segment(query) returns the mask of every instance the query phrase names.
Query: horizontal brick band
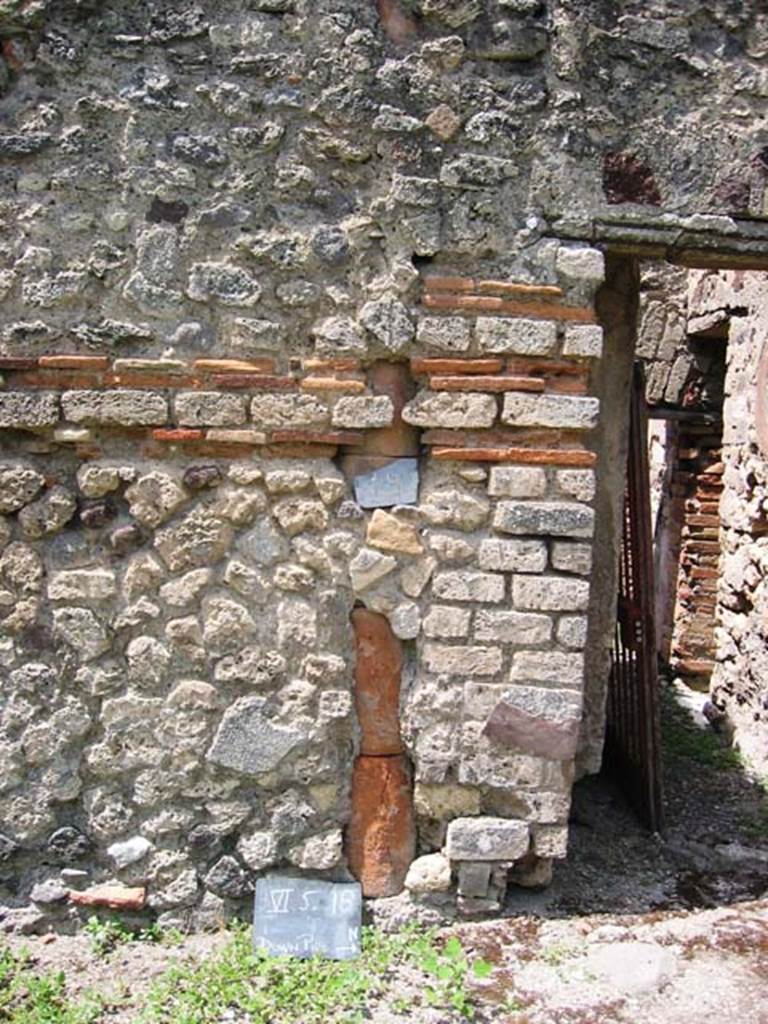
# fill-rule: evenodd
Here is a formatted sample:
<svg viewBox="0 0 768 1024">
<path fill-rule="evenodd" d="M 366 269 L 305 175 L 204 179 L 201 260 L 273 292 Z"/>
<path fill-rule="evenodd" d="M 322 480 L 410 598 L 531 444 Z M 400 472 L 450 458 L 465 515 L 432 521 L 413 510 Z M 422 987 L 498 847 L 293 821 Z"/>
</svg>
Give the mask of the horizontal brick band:
<svg viewBox="0 0 768 1024">
<path fill-rule="evenodd" d="M 594 465 L 597 457 L 594 452 L 563 449 L 502 448 L 450 448 L 434 447 L 431 454 L 436 460 L 451 461 L 469 461 L 511 463 L 538 465 L 554 465 L 588 467 Z"/>
<path fill-rule="evenodd" d="M 506 300 L 491 296 L 453 294 L 447 292 L 443 294 L 425 294 L 422 301 L 426 308 L 462 311 L 478 311 L 524 317 L 586 323 L 596 323 L 596 318 L 593 309 L 582 307 L 572 307 L 557 303 Z"/>
<path fill-rule="evenodd" d="M 505 367 L 503 360 L 499 358 L 477 359 L 462 359 L 440 358 L 411 358 L 411 369 L 414 374 L 487 374 L 499 372 Z"/>
<path fill-rule="evenodd" d="M 434 376 L 430 378 L 429 385 L 431 390 L 454 391 L 476 391 L 497 392 L 510 391 L 543 392 L 545 388 L 545 382 L 542 378 L 507 376 L 485 376 L 478 375 L 465 377 L 457 376 Z"/>
<path fill-rule="evenodd" d="M 425 290 L 431 293 L 440 292 L 452 292 L 467 293 L 478 292 L 482 294 L 513 295 L 536 295 L 557 297 L 563 294 L 562 289 L 555 285 L 540 285 L 518 282 L 513 282 L 490 279 L 478 280 L 456 276 L 427 275 L 423 281 Z"/>
</svg>

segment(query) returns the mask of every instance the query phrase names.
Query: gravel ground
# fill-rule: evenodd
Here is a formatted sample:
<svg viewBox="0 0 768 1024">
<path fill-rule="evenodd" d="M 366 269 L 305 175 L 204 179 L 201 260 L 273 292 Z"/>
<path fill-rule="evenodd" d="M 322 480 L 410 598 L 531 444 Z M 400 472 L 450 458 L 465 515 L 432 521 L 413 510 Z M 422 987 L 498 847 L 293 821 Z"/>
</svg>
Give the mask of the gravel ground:
<svg viewBox="0 0 768 1024">
<path fill-rule="evenodd" d="M 764 791 L 739 770 L 721 770 L 683 757 L 668 757 L 665 772 L 667 826 L 663 836 L 647 834 L 638 824 L 616 786 L 600 776 L 582 781 L 574 793 L 569 860 L 558 866 L 552 885 L 541 892 L 513 889 L 503 917 L 493 921 L 446 927 L 445 934 L 458 934 L 467 950 L 495 964 L 488 980 L 473 982 L 480 1007 L 477 1019 L 482 1024 L 707 1024 L 714 1018 L 738 1017 L 739 1024 L 768 1024 L 768 808 Z M 113 1006 L 103 1020 L 112 1024 L 135 1022 L 141 996 L 173 960 L 201 961 L 228 940 L 226 933 L 188 937 L 178 948 L 144 942 L 121 945 L 105 960 L 93 955 L 87 935 L 10 938 L 11 945 L 30 949 L 41 970 L 64 969 L 73 994 L 89 988 L 112 994 Z M 384 1002 L 369 1009 L 372 1024 L 445 1024 L 454 1019 L 442 1011 L 419 1008 L 408 1015 Z M 391 984 L 392 995 L 407 1003 L 421 981 L 404 968 Z"/>
</svg>

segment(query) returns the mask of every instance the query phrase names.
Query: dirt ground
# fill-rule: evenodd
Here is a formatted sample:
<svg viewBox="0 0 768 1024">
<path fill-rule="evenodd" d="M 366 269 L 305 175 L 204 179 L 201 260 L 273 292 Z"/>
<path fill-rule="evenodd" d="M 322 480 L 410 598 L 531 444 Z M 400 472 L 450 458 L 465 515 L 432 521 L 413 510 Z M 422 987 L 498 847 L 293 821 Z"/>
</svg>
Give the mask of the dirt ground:
<svg viewBox="0 0 768 1024">
<path fill-rule="evenodd" d="M 557 867 L 553 884 L 544 891 L 512 890 L 503 918 L 451 926 L 445 932 L 459 934 L 466 950 L 495 964 L 489 979 L 473 982 L 480 1006 L 477 1020 L 485 1024 L 709 1024 L 713 1020 L 738 1020 L 740 1024 L 768 1024 L 768 807 L 764 790 L 739 769 L 726 770 L 673 754 L 666 758 L 665 776 L 667 824 L 663 835 L 650 835 L 641 828 L 615 784 L 601 777 L 584 780 L 575 789 L 568 860 Z M 120 1024 L 136 1021 L 136 1004 L 154 979 L 175 959 L 201 960 L 227 940 L 227 934 L 189 936 L 178 948 L 144 942 L 121 945 L 106 959 L 95 957 L 85 935 L 11 938 L 13 946 L 27 946 L 42 969 L 64 969 L 75 991 L 90 988 L 113 993 L 115 1006 L 104 1020 Z M 433 1012 L 404 1014 L 386 1003 L 370 1008 L 372 1024 L 443 1024 L 453 1018 Z M 408 990 L 414 980 L 405 976 L 392 984 L 393 996 Z"/>
</svg>

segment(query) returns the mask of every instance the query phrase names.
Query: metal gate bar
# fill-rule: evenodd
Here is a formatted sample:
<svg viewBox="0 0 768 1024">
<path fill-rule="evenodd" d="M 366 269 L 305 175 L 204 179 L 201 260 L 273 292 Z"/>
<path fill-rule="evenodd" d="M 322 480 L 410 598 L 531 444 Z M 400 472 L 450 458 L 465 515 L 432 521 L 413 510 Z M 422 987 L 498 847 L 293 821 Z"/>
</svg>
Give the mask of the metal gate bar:
<svg viewBox="0 0 768 1024">
<path fill-rule="evenodd" d="M 621 550 L 619 567 L 617 622 L 608 692 L 604 765 L 618 781 L 643 823 L 654 832 L 663 828 L 663 802 L 659 702 L 653 605 L 653 563 L 644 376 L 640 364 L 635 364 L 630 401 L 629 439 Z"/>
</svg>

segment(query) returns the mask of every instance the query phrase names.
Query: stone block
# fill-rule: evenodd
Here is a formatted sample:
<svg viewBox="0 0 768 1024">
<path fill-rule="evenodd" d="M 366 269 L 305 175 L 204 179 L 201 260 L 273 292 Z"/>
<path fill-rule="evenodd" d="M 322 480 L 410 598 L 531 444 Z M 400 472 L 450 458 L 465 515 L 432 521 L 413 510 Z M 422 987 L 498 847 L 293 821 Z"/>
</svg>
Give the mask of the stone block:
<svg viewBox="0 0 768 1024">
<path fill-rule="evenodd" d="M 429 547 L 440 561 L 450 563 L 465 563 L 475 561 L 478 553 L 475 544 L 469 539 L 453 534 L 431 532 L 428 538 Z"/>
<path fill-rule="evenodd" d="M 423 553 L 423 547 L 420 541 L 417 528 L 413 525 L 381 509 L 376 509 L 369 522 L 366 534 L 366 541 L 370 546 L 383 550 L 412 555 L 418 555 Z"/>
<path fill-rule="evenodd" d="M 480 813 L 481 805 L 481 794 L 479 789 L 469 786 L 461 786 L 453 784 L 430 784 L 423 782 L 417 782 L 414 789 L 414 804 L 416 813 L 420 816 L 441 821 L 447 820 L 460 816 L 475 815 Z"/>
<path fill-rule="evenodd" d="M 333 407 L 332 416 L 332 426 L 364 429 L 371 428 L 383 428 L 392 424 L 394 417 L 394 407 L 390 397 L 383 396 L 349 396 L 339 399 Z"/>
<path fill-rule="evenodd" d="M 60 420 L 58 395 L 48 393 L 32 393 L 25 391 L 0 391 L 0 428 L 34 429 L 53 425 Z"/>
<path fill-rule="evenodd" d="M 558 642 L 567 647 L 579 649 L 583 649 L 586 644 L 587 632 L 587 620 L 586 616 L 562 616 L 559 620 L 557 628 L 557 638 Z"/>
<path fill-rule="evenodd" d="M 557 570 L 582 575 L 589 575 L 592 567 L 592 548 L 590 544 L 572 543 L 565 541 L 553 542 L 551 554 L 552 567 Z"/>
<path fill-rule="evenodd" d="M 547 563 L 547 549 L 545 541 L 489 538 L 482 541 L 479 548 L 478 561 L 481 569 L 503 572 L 525 572 L 538 573 L 544 570 Z"/>
<path fill-rule="evenodd" d="M 20 463 L 3 463 L 0 467 L 0 513 L 11 513 L 17 511 L 36 497 L 45 484 L 45 477 L 35 470 Z"/>
<path fill-rule="evenodd" d="M 418 321 L 416 341 L 428 348 L 444 352 L 464 352 L 469 348 L 471 337 L 470 322 L 464 317 L 423 317 Z"/>
<path fill-rule="evenodd" d="M 421 629 L 421 610 L 415 602 L 400 602 L 389 614 L 390 624 L 395 635 L 400 639 L 416 639 Z"/>
<path fill-rule="evenodd" d="M 322 871 L 331 869 L 338 864 L 342 857 L 343 839 L 341 829 L 332 829 L 309 837 L 292 847 L 288 853 L 288 860 L 302 870 L 307 871 Z"/>
<path fill-rule="evenodd" d="M 468 570 L 455 570 L 438 573 L 433 579 L 432 590 L 434 596 L 445 600 L 478 602 L 483 603 L 498 603 L 504 599 L 504 577 L 497 574 Z"/>
<path fill-rule="evenodd" d="M 32 538 L 38 538 L 58 532 L 73 516 L 77 507 L 75 498 L 68 489 L 60 485 L 54 485 L 37 500 L 25 506 L 18 514 L 18 521 L 25 536 Z"/>
<path fill-rule="evenodd" d="M 369 548 L 362 548 L 349 564 L 350 579 L 354 590 L 360 592 L 374 585 L 395 569 L 397 565 L 396 559 L 390 555 L 384 555 L 379 552 Z"/>
<path fill-rule="evenodd" d="M 556 264 L 557 271 L 564 276 L 575 281 L 596 285 L 603 281 L 605 270 L 605 262 L 603 252 L 594 248 L 575 244 L 573 245 L 562 245 L 557 249 Z"/>
<path fill-rule="evenodd" d="M 359 318 L 364 327 L 375 337 L 386 350 L 392 353 L 402 352 L 414 338 L 414 326 L 406 307 L 396 296 L 389 294 L 368 302 L 360 309 Z"/>
<path fill-rule="evenodd" d="M 491 469 L 488 487 L 488 493 L 495 497 L 527 498 L 544 497 L 547 487 L 547 476 L 545 470 L 538 467 L 516 466 L 498 466 Z"/>
<path fill-rule="evenodd" d="M 487 861 L 467 861 L 459 863 L 458 876 L 458 892 L 460 896 L 476 898 L 483 898 L 487 896 L 490 882 L 491 862 Z"/>
<path fill-rule="evenodd" d="M 603 336 L 603 330 L 599 325 L 568 324 L 566 328 L 563 349 L 563 355 L 587 358 L 600 358 L 602 354 Z"/>
<path fill-rule="evenodd" d="M 495 647 L 469 646 L 458 646 L 428 642 L 422 647 L 421 660 L 427 671 L 445 675 L 476 676 L 496 675 L 502 668 L 502 651 Z"/>
<path fill-rule="evenodd" d="M 549 643 L 552 636 L 553 622 L 550 616 L 533 613 L 518 612 L 506 609 L 502 610 L 479 609 L 476 615 L 474 636 L 476 640 L 491 641 L 521 645 Z"/>
<path fill-rule="evenodd" d="M 599 398 L 552 394 L 505 393 L 501 419 L 503 423 L 514 426 L 527 426 L 563 429 L 592 429 L 596 424 L 599 411 Z"/>
<path fill-rule="evenodd" d="M 497 506 L 493 518 L 493 528 L 502 532 L 513 534 L 533 534 L 587 538 L 593 535 L 595 515 L 593 510 L 586 505 L 570 502 L 501 501 Z"/>
<path fill-rule="evenodd" d="M 471 392 L 421 392 L 403 408 L 402 417 L 405 422 L 422 427 L 439 427 L 455 429 L 473 429 L 490 427 L 495 422 L 498 410 L 497 401 L 494 395 Z"/>
<path fill-rule="evenodd" d="M 562 859 L 566 857 L 568 846 L 568 825 L 551 825 L 535 824 L 532 828 L 533 852 L 539 857 L 545 858 Z"/>
<path fill-rule="evenodd" d="M 400 584 L 404 593 L 411 598 L 418 598 L 430 580 L 437 565 L 437 560 L 431 556 L 427 556 L 416 561 L 404 569 L 400 576 Z"/>
<path fill-rule="evenodd" d="M 456 639 L 464 637 L 468 634 L 471 615 L 471 611 L 464 608 L 445 605 L 433 605 L 424 619 L 423 624 L 423 631 L 426 636 L 432 638 Z"/>
<path fill-rule="evenodd" d="M 446 850 L 448 857 L 452 860 L 465 861 L 509 861 L 518 859 L 528 852 L 529 844 L 529 823 L 520 820 L 489 817 L 455 818 L 448 826 Z"/>
<path fill-rule="evenodd" d="M 488 718 L 482 733 L 507 750 L 553 760 L 566 760 L 573 757 L 577 748 L 580 724 L 581 697 L 571 691 L 531 687 L 518 685 L 506 691 Z"/>
<path fill-rule="evenodd" d="M 102 391 L 83 390 L 63 392 L 61 400 L 65 418 L 75 423 L 93 423 L 107 425 L 160 425 L 166 423 L 168 416 L 168 403 L 165 395 L 154 391 L 126 390 Z"/>
<path fill-rule="evenodd" d="M 413 861 L 409 868 L 404 882 L 405 888 L 414 893 L 421 894 L 425 893 L 444 892 L 451 888 L 451 865 L 447 858 L 441 853 L 433 853 L 419 857 Z"/>
<path fill-rule="evenodd" d="M 432 526 L 454 527 L 466 532 L 474 531 L 486 522 L 490 514 L 490 502 L 485 498 L 480 498 L 454 488 L 433 492 L 422 499 L 420 508 L 423 518 Z"/>
<path fill-rule="evenodd" d="M 256 427 L 268 429 L 278 429 L 282 428 L 301 429 L 328 425 L 330 418 L 330 409 L 316 397 L 308 395 L 261 394 L 253 397 L 250 408 L 251 417 Z"/>
<path fill-rule="evenodd" d="M 112 597 L 116 592 L 115 573 L 109 569 L 84 569 L 62 570 L 53 574 L 50 579 L 48 586 L 48 596 L 50 600 L 85 601 L 101 601 Z"/>
<path fill-rule="evenodd" d="M 519 319 L 505 319 L 494 317 L 479 317 L 476 322 L 475 335 L 481 353 L 512 353 L 522 355 L 546 356 L 555 353 L 557 345 L 557 325 L 554 321 Z"/>
<path fill-rule="evenodd" d="M 557 488 L 566 494 L 580 501 L 589 502 L 595 497 L 595 472 L 591 469 L 564 469 L 556 471 L 555 480 Z"/>
<path fill-rule="evenodd" d="M 252 696 L 239 699 L 226 711 L 206 757 L 210 761 L 243 774 L 256 775 L 272 771 L 303 739 L 301 732 L 276 724 L 265 712 L 266 699 Z"/>
<path fill-rule="evenodd" d="M 246 404 L 243 396 L 229 393 L 194 391 L 177 393 L 173 401 L 173 410 L 176 421 L 183 426 L 236 426 L 246 422 Z"/>
<path fill-rule="evenodd" d="M 510 676 L 510 681 L 535 681 L 546 682 L 572 688 L 581 688 L 583 683 L 584 657 L 582 653 L 569 653 L 554 651 L 519 651 L 514 654 Z"/>
<path fill-rule="evenodd" d="M 232 264 L 221 262 L 203 262 L 193 264 L 190 271 L 187 293 L 193 301 L 204 302 L 217 301 L 224 305 L 250 307 L 257 303 L 261 295 L 261 288 L 252 275 L 242 268 Z"/>
<path fill-rule="evenodd" d="M 437 179 L 409 176 L 394 173 L 392 181 L 391 197 L 394 201 L 406 205 L 420 207 L 432 207 L 438 205 L 440 200 L 440 185 Z"/>
<path fill-rule="evenodd" d="M 154 528 L 167 520 L 187 499 L 187 495 L 176 479 L 170 474 L 157 470 L 153 470 L 141 476 L 126 489 L 125 497 L 129 504 L 130 513 L 143 525 Z"/>
<path fill-rule="evenodd" d="M 589 595 L 589 581 L 570 579 L 550 575 L 534 576 L 514 575 L 512 583 L 512 595 L 515 608 L 548 611 L 585 611 L 588 605 Z"/>
</svg>

